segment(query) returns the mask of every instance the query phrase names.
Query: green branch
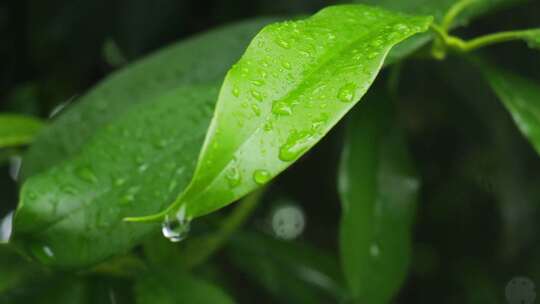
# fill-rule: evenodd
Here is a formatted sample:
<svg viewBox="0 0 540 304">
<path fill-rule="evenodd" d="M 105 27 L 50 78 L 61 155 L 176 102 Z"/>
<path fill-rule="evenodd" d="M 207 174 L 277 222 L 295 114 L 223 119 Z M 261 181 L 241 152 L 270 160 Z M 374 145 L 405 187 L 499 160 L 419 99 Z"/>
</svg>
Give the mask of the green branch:
<svg viewBox="0 0 540 304">
<path fill-rule="evenodd" d="M 432 47 L 432 56 L 437 59 L 444 59 L 448 50 L 460 53 L 465 53 L 477 50 L 478 49 L 500 43 L 519 40 L 526 40 L 534 33 L 540 30 L 538 29 L 534 29 L 510 31 L 506 31 L 489 34 L 468 40 L 464 40 L 458 37 L 450 35 L 448 33 L 443 27 L 435 24 L 433 24 L 429 27 L 436 36 L 436 39 Z"/>
<path fill-rule="evenodd" d="M 465 42 L 461 47 L 460 51 L 464 52 L 468 52 L 473 51 L 480 48 L 504 42 L 520 40 L 526 39 L 528 37 L 532 30 L 519 30 L 517 31 L 507 31 L 490 34 L 483 36 L 478 37 Z"/>
<path fill-rule="evenodd" d="M 458 37 L 450 35 L 449 32 L 455 20 L 464 10 L 478 0 L 460 0 L 450 7 L 448 11 L 443 18 L 441 24 L 433 24 L 429 27 L 436 37 L 431 49 L 431 55 L 436 59 L 441 60 L 445 58 L 448 51 L 453 51 L 459 53 L 463 53 L 470 52 L 488 46 L 504 42 L 519 40 L 527 40 L 532 35 L 537 33 L 540 29 L 536 29 L 509 31 L 494 33 L 482 36 L 469 40 L 464 40 Z"/>
<path fill-rule="evenodd" d="M 456 17 L 468 7 L 476 2 L 478 0 L 462 0 L 457 2 L 452 6 L 450 8 L 446 14 L 443 18 L 441 25 L 441 27 L 445 32 L 449 32 L 450 29 L 453 24 Z"/>
</svg>

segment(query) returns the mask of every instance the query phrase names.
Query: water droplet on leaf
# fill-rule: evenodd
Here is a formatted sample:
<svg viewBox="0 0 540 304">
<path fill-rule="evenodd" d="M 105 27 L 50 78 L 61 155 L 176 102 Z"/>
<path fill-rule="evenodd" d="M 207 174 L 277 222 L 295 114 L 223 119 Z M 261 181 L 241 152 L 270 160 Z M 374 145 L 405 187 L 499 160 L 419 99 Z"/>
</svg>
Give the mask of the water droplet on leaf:
<svg viewBox="0 0 540 304">
<path fill-rule="evenodd" d="M 373 59 L 378 56 L 378 53 L 376 52 L 372 52 L 368 54 L 367 57 L 369 59 Z"/>
<path fill-rule="evenodd" d="M 286 61 L 283 61 L 281 65 L 282 67 L 288 70 L 290 70 L 292 67 L 290 63 Z"/>
<path fill-rule="evenodd" d="M 339 91 L 337 96 L 340 101 L 348 103 L 353 101 L 355 96 L 356 84 L 352 83 L 348 83 L 341 87 Z"/>
<path fill-rule="evenodd" d="M 272 130 L 273 130 L 273 123 L 271 121 L 267 121 L 263 126 L 264 131 L 268 132 Z"/>
<path fill-rule="evenodd" d="M 235 86 L 234 88 L 233 86 L 232 92 L 233 96 L 238 97 L 240 96 L 240 92 L 239 88 Z"/>
<path fill-rule="evenodd" d="M 287 116 L 292 114 L 292 110 L 291 106 L 287 103 L 283 101 L 277 101 L 273 103 L 272 108 L 272 113 L 282 116 Z"/>
<path fill-rule="evenodd" d="M 282 39 L 278 39 L 277 42 L 279 46 L 285 49 L 289 49 L 290 48 L 290 44 L 286 41 Z"/>
<path fill-rule="evenodd" d="M 258 101 L 262 101 L 263 99 L 263 95 L 259 92 L 255 90 L 252 90 L 251 92 L 251 96 L 257 100 Z"/>
<path fill-rule="evenodd" d="M 143 164 L 142 164 L 138 167 L 138 171 L 141 173 L 145 172 L 148 168 L 149 165 L 145 163 Z"/>
<path fill-rule="evenodd" d="M 253 175 L 253 179 L 257 184 L 262 185 L 266 183 L 270 180 L 271 176 L 270 172 L 266 170 L 262 169 L 257 169 L 259 170 L 255 170 Z"/>
<path fill-rule="evenodd" d="M 409 31 L 409 27 L 407 25 L 400 23 L 399 23 L 394 26 L 394 28 L 395 30 L 400 32 L 405 33 Z"/>
<path fill-rule="evenodd" d="M 241 181 L 241 177 L 240 170 L 234 164 L 234 166 L 228 169 L 225 175 L 225 177 L 230 187 L 235 187 L 239 185 Z"/>
<path fill-rule="evenodd" d="M 279 152 L 279 156 L 280 160 L 285 161 L 292 161 L 299 157 L 299 156 L 309 148 L 312 142 L 313 130 L 308 132 L 295 132 L 287 139 L 286 143 L 281 146 Z"/>
<path fill-rule="evenodd" d="M 251 107 L 253 112 L 256 116 L 260 116 L 261 112 L 261 111 L 258 105 L 256 104 L 252 104 L 252 106 Z"/>
</svg>

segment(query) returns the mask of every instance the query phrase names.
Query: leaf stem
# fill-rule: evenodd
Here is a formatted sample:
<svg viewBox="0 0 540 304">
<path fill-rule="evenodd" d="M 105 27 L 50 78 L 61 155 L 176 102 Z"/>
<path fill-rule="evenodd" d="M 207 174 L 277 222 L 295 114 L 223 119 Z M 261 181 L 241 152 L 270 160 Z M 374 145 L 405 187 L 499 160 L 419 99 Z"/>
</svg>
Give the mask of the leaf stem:
<svg viewBox="0 0 540 304">
<path fill-rule="evenodd" d="M 455 18 L 469 6 L 477 1 L 478 0 L 462 0 L 457 2 L 453 5 L 450 8 L 443 18 L 441 25 L 441 28 L 446 32 L 448 32 L 453 24 L 455 20 Z"/>
<path fill-rule="evenodd" d="M 519 40 L 525 38 L 530 34 L 531 30 L 518 30 L 516 31 L 505 31 L 486 35 L 475 38 L 465 42 L 461 47 L 460 51 L 465 52 L 469 52 L 483 47 L 488 46 L 499 43 L 504 42 Z"/>
<path fill-rule="evenodd" d="M 451 50 L 460 53 L 465 53 L 477 50 L 483 47 L 489 46 L 500 43 L 505 42 L 525 39 L 534 32 L 538 31 L 539 29 L 520 30 L 499 32 L 477 37 L 469 40 L 464 40 L 458 37 L 450 35 L 448 33 L 444 28 L 433 23 L 430 28 L 437 37 L 432 47 L 432 56 L 437 59 L 444 59 L 448 50 Z"/>
</svg>

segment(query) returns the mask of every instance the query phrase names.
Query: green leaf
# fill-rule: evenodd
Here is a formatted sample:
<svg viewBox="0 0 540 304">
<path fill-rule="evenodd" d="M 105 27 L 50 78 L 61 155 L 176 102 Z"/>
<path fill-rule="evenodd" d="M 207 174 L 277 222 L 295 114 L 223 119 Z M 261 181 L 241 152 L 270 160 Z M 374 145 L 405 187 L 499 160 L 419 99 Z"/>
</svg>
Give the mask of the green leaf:
<svg viewBox="0 0 540 304">
<path fill-rule="evenodd" d="M 340 299 L 343 294 L 341 283 L 341 275 L 338 264 L 335 258 L 323 250 L 302 243 L 296 242 L 279 240 L 265 235 L 251 232 L 239 232 L 232 238 L 227 251 L 232 263 L 243 271 L 253 280 L 262 286 L 275 297 L 286 303 L 327 303 L 321 299 L 335 300 Z"/>
<path fill-rule="evenodd" d="M 247 43 L 260 28 L 273 19 L 258 19 L 229 26 L 203 34 L 165 49 L 109 77 L 59 116 L 55 122 L 41 133 L 24 158 L 22 172 L 28 178 L 22 189 L 21 199 L 14 223 L 14 242 L 42 263 L 63 267 L 79 267 L 94 264 L 112 255 L 126 251 L 136 244 L 148 233 L 156 229 L 155 225 L 135 225 L 123 223 L 122 218 L 130 214 L 156 212 L 162 209 L 182 191 L 190 178 L 216 102 L 217 90 L 213 85 L 182 89 L 178 86 L 220 81 L 232 63 L 239 58 Z"/>
<path fill-rule="evenodd" d="M 347 132 L 339 179 L 339 188 L 342 201 L 342 217 L 340 227 L 340 243 L 342 266 L 352 297 L 360 303 L 388 303 L 399 289 L 407 273 L 411 247 L 411 232 L 419 183 L 415 176 L 403 137 L 395 123 L 387 98 L 371 94 L 366 102 L 358 107 L 351 115 Z"/>
<path fill-rule="evenodd" d="M 480 65 L 486 78 L 494 91 L 510 113 L 514 121 L 521 132 L 531 143 L 537 152 L 540 154 L 540 105 L 538 102 L 540 99 L 540 86 L 537 81 L 534 81 L 489 65 L 484 63 Z"/>
<path fill-rule="evenodd" d="M 207 86 L 194 86 L 175 89 L 153 100 L 152 104 L 139 104 L 107 126 L 99 129 L 84 147 L 81 153 L 42 173 L 29 178 L 22 187 L 20 202 L 14 220 L 12 241 L 42 263 L 55 266 L 72 268 L 93 264 L 115 254 L 124 252 L 136 244 L 148 233 L 156 230 L 155 225 L 135 225 L 121 221 L 127 214 L 156 212 L 162 209 L 182 191 L 190 178 L 210 120 L 217 93 L 217 87 Z"/>
<path fill-rule="evenodd" d="M 160 220 L 167 214 L 181 210 L 190 218 L 201 216 L 223 207 L 270 180 L 290 165 L 321 139 L 356 103 L 368 89 L 381 67 L 388 52 L 394 45 L 410 36 L 427 29 L 433 18 L 410 16 L 361 5 L 345 5 L 326 8 L 306 20 L 279 23 L 268 26 L 256 36 L 241 59 L 228 73 L 222 86 L 213 119 L 202 150 L 193 179 L 187 189 L 168 209 L 157 215 L 130 220 Z"/>
<path fill-rule="evenodd" d="M 14 114 L 1 113 L 0 116 L 0 148 L 2 148 L 23 145 L 31 143 L 35 136 L 43 127 L 43 122 L 35 118 Z"/>
<path fill-rule="evenodd" d="M 227 26 L 201 34 L 163 49 L 111 75 L 70 106 L 48 127 L 39 135 L 24 158 L 24 164 L 21 177 L 25 178 L 41 172 L 81 152 L 84 146 L 99 129 L 113 121 L 123 113 L 140 103 L 151 106 L 155 97 L 183 85 L 214 83 L 220 82 L 231 65 L 238 59 L 253 36 L 265 25 L 276 20 L 271 18 L 259 18 Z"/>
<path fill-rule="evenodd" d="M 154 304 L 152 303 L 167 304 L 185 303 L 196 304 L 205 304 L 209 303 L 216 304 L 227 304 L 235 302 L 229 296 L 217 287 L 205 282 L 179 270 L 172 269 L 150 271 L 137 280 L 135 287 L 136 299 L 136 304 Z"/>
</svg>

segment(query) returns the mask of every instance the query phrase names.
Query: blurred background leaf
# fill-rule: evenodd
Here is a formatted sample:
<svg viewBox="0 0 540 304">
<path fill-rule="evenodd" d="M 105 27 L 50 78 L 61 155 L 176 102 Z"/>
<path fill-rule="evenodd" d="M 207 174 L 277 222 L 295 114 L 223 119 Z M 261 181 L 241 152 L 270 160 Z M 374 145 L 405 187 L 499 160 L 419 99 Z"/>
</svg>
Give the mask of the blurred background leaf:
<svg viewBox="0 0 540 304">
<path fill-rule="evenodd" d="M 340 248 L 342 268 L 348 283 L 352 298 L 358 303 L 388 303 L 400 288 L 408 272 L 411 252 L 411 233 L 416 207 L 418 192 L 420 185 L 412 165 L 407 146 L 397 120 L 389 97 L 376 89 L 366 96 L 366 100 L 353 111 L 349 117 L 339 180 L 340 191 L 342 202 L 342 214 L 340 228 Z"/>
<path fill-rule="evenodd" d="M 153 303 L 168 304 L 182 303 L 203 304 L 209 303 L 224 304 L 228 304 L 235 303 L 226 293 L 215 286 L 203 280 L 196 278 L 180 269 L 172 267 L 167 267 L 167 269 L 154 269 L 150 272 L 142 274 L 138 280 L 135 287 L 136 299 L 136 304 L 149 304 Z"/>
<path fill-rule="evenodd" d="M 540 98 L 540 86 L 538 83 L 514 74 L 510 72 L 501 70 L 487 64 L 480 64 L 485 76 L 494 91 L 511 114 L 516 125 L 523 134 L 531 143 L 540 155 L 540 104 L 537 103 Z"/>
<path fill-rule="evenodd" d="M 337 262 L 333 256 L 309 245 L 277 240 L 265 235 L 251 232 L 238 233 L 231 242 L 228 253 L 232 262 L 238 269 L 265 289 L 281 303 L 333 303 L 341 298 L 344 294 Z"/>
<path fill-rule="evenodd" d="M 43 123 L 39 120 L 31 117 L 13 114 L 2 113 L 0 116 L 0 148 L 12 147 L 31 143 L 36 135 L 43 127 Z"/>
</svg>

